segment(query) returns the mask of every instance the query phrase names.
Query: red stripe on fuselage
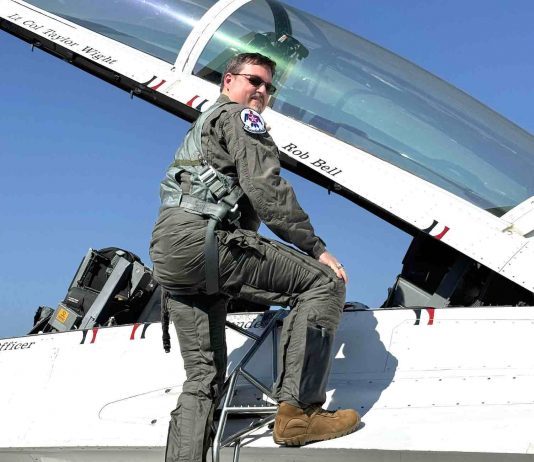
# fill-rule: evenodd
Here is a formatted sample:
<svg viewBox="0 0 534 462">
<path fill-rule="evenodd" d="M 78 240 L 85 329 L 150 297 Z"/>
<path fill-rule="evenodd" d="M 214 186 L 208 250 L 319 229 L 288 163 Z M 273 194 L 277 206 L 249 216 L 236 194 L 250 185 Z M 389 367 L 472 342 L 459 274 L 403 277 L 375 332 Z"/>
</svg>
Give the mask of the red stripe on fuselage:
<svg viewBox="0 0 534 462">
<path fill-rule="evenodd" d="M 140 325 L 141 324 L 137 323 L 133 325 L 132 331 L 131 333 L 130 340 L 134 340 L 135 339 L 135 335 L 136 331 Z"/>
<path fill-rule="evenodd" d="M 186 103 L 188 106 L 192 107 L 193 103 L 195 100 L 196 99 L 200 97 L 197 95 L 196 94 L 193 98 Z"/>
<path fill-rule="evenodd" d="M 152 87 L 150 87 L 151 89 L 156 90 L 166 82 L 166 80 L 162 80 L 160 83 Z"/>
<path fill-rule="evenodd" d="M 434 322 L 435 308 L 427 308 L 426 311 L 427 311 L 429 315 L 429 319 L 427 325 L 433 325 Z"/>
<path fill-rule="evenodd" d="M 434 237 L 438 240 L 441 240 L 444 236 L 449 230 L 449 227 L 445 226 L 444 225 L 444 230 L 439 234 Z"/>
</svg>

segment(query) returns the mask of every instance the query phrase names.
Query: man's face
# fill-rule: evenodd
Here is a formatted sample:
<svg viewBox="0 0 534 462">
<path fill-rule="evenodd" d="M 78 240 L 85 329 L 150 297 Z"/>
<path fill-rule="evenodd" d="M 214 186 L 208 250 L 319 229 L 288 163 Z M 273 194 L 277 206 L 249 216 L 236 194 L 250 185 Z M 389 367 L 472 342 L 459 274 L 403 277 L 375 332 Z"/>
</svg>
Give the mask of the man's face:
<svg viewBox="0 0 534 462">
<path fill-rule="evenodd" d="M 238 74 L 248 74 L 246 75 L 240 75 L 227 73 L 224 77 L 224 82 L 223 93 L 227 95 L 231 100 L 237 103 L 242 104 L 260 113 L 264 110 L 269 100 L 269 96 L 265 85 L 255 86 L 249 81 L 249 76 L 254 76 L 258 77 L 267 83 L 272 83 L 272 76 L 269 68 L 261 65 L 251 64 L 244 64 Z"/>
</svg>

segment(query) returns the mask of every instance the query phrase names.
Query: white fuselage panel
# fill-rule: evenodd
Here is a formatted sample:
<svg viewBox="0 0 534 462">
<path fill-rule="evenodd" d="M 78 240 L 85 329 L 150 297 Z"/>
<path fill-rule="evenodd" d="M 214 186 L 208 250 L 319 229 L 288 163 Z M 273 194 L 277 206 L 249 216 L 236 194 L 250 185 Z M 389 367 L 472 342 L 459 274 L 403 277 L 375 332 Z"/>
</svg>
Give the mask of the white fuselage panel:
<svg viewBox="0 0 534 462">
<path fill-rule="evenodd" d="M 345 312 L 336 340 L 335 354 L 326 403 L 329 408 L 354 407 L 362 414 L 363 428 L 350 436 L 309 446 L 304 451 L 327 448 L 357 454 L 370 450 L 396 453 L 410 451 L 420 454 L 472 453 L 483 460 L 492 453 L 528 454 L 534 441 L 531 430 L 534 419 L 534 363 L 531 352 L 534 347 L 534 337 L 530 334 L 534 320 L 534 307 L 512 308 L 468 308 L 432 310 L 385 310 Z M 185 378 L 178 346 L 172 327 L 172 352 L 165 355 L 161 343 L 161 325 L 154 323 L 6 339 L 0 341 L 0 366 L 3 378 L 0 387 L 3 405 L 0 429 L 0 460 L 7 462 L 15 461 L 22 454 L 43 455 L 58 448 L 75 453 L 97 449 L 105 460 L 123 460 L 110 457 L 119 448 L 134 449 L 157 460 L 165 445 L 169 415 L 175 404 Z M 267 384 L 272 383 L 272 345 L 266 342 L 248 369 Z M 245 441 L 244 450 L 274 455 L 288 450 L 275 446 L 269 430 L 258 431 L 261 436 Z M 229 371 L 244 354 L 251 341 L 228 328 Z M 259 333 L 260 314 L 231 315 L 230 320 Z M 262 395 L 245 387 L 238 395 L 241 403 L 255 405 Z"/>
</svg>

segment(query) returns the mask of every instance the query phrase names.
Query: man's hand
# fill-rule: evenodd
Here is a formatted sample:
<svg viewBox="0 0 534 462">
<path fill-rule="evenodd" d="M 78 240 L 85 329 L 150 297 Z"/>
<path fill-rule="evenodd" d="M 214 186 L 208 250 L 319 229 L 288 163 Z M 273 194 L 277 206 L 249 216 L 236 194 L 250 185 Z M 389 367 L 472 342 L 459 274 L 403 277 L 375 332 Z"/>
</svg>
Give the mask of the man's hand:
<svg viewBox="0 0 534 462">
<path fill-rule="evenodd" d="M 342 279 L 346 285 L 348 282 L 348 277 L 346 273 L 342 264 L 340 264 L 338 260 L 331 254 L 327 251 L 325 251 L 319 256 L 318 261 L 330 267 L 336 274 L 338 278 Z"/>
</svg>

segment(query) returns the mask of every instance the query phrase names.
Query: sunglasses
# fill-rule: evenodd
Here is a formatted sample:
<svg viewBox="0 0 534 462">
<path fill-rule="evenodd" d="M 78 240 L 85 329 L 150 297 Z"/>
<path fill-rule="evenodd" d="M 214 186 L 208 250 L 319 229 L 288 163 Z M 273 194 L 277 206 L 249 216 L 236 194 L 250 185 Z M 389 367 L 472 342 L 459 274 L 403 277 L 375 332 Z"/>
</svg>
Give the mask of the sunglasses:
<svg viewBox="0 0 534 462">
<path fill-rule="evenodd" d="M 265 86 L 267 94 L 272 95 L 277 91 L 276 87 L 271 83 L 266 82 L 261 78 L 258 76 L 250 74 L 234 73 L 231 74 L 234 75 L 239 75 L 243 76 L 254 86 L 258 88 L 263 84 Z"/>
</svg>

